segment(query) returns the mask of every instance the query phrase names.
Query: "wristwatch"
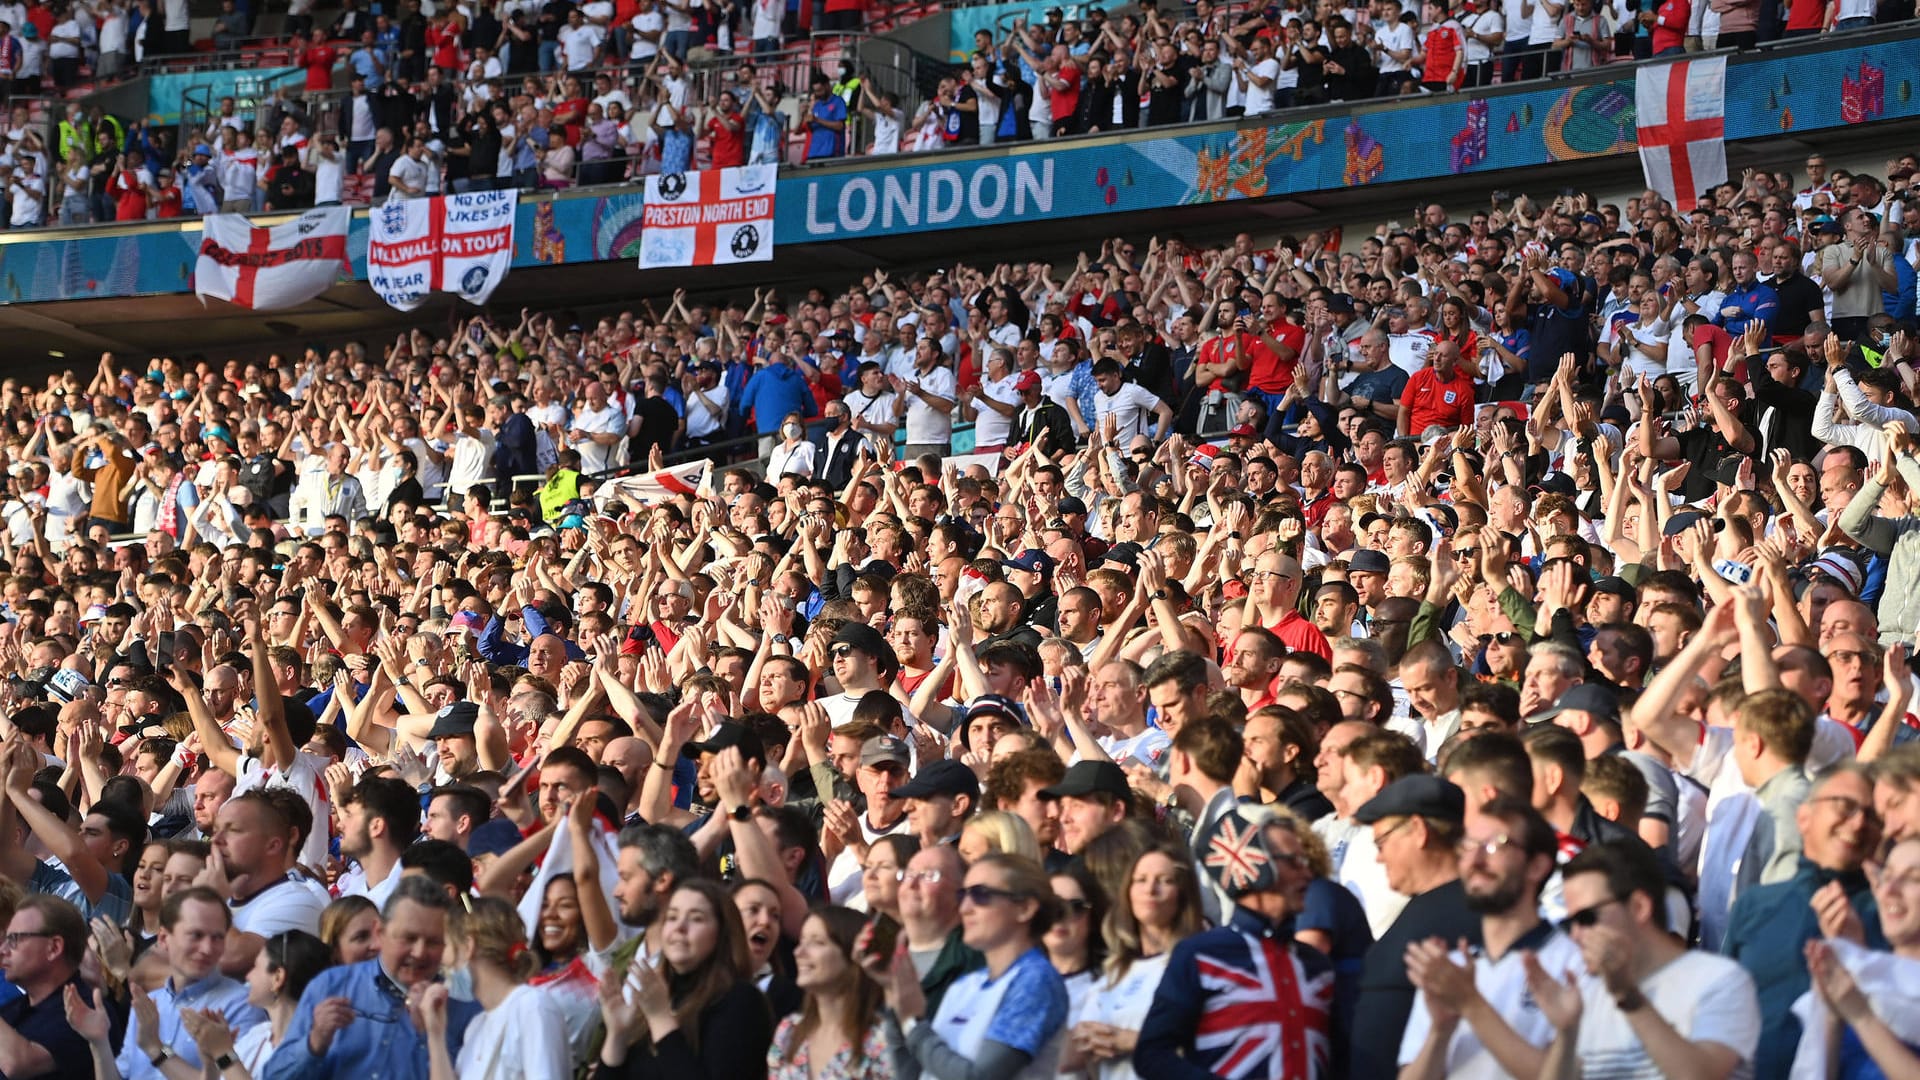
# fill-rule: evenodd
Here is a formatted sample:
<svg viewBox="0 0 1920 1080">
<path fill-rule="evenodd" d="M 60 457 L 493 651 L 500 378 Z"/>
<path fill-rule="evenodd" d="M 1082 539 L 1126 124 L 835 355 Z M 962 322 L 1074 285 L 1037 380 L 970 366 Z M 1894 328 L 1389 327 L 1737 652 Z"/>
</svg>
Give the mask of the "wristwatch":
<svg viewBox="0 0 1920 1080">
<path fill-rule="evenodd" d="M 156 1069 L 160 1069 L 168 1059 L 173 1056 L 173 1052 L 168 1048 L 163 1046 L 155 1053 L 149 1056 L 150 1065 Z"/>
<path fill-rule="evenodd" d="M 744 803 L 729 812 L 729 816 L 733 821 L 740 822 L 748 822 L 752 820 L 753 816 L 752 807 Z"/>
<path fill-rule="evenodd" d="M 782 633 L 776 633 L 771 636 L 771 642 L 775 644 L 788 644 L 790 640 L 789 635 Z"/>
<path fill-rule="evenodd" d="M 235 1058 L 229 1053 L 224 1053 L 217 1056 L 213 1062 L 217 1071 L 223 1072 L 231 1068 L 237 1063 Z"/>
<path fill-rule="evenodd" d="M 1635 1012 L 1649 1004 L 1637 986 L 1614 998 L 1617 1009 L 1624 1014 Z"/>
<path fill-rule="evenodd" d="M 1168 592 L 1164 589 L 1154 591 L 1151 595 L 1150 599 L 1154 601 L 1166 600 L 1168 597 Z"/>
</svg>

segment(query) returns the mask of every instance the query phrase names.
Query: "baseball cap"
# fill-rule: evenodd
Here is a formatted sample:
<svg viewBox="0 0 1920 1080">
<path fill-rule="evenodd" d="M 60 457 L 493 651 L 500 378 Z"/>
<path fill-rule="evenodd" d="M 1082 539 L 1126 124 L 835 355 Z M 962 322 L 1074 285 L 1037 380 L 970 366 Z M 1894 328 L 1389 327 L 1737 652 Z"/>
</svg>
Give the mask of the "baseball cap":
<svg viewBox="0 0 1920 1080">
<path fill-rule="evenodd" d="M 1025 549 L 1013 558 L 1001 560 L 1002 566 L 1027 572 L 1050 575 L 1054 568 L 1054 560 L 1043 551 L 1036 549 Z"/>
<path fill-rule="evenodd" d="M 837 631 L 831 645 L 846 645 L 868 654 L 880 665 L 897 664 L 897 656 L 879 632 L 865 623 L 849 622 Z"/>
<path fill-rule="evenodd" d="M 970 768 L 958 760 L 944 758 L 924 765 L 918 775 L 905 784 L 893 789 L 888 796 L 892 799 L 921 799 L 942 795 L 952 796 L 965 795 L 977 800 L 979 796 L 979 781 Z"/>
<path fill-rule="evenodd" d="M 1637 589 L 1623 578 L 1613 575 L 1607 575 L 1594 580 L 1592 584 L 1592 592 L 1618 596 L 1632 603 L 1637 601 Z"/>
<path fill-rule="evenodd" d="M 1689 529 L 1692 525 L 1706 517 L 1703 512 L 1692 510 L 1687 510 L 1672 515 L 1663 529 L 1663 536 L 1675 536 Z"/>
<path fill-rule="evenodd" d="M 1372 549 L 1359 549 L 1352 557 L 1349 563 L 1349 572 L 1356 572 L 1384 574 L 1390 570 L 1390 561 L 1385 553 Z"/>
<path fill-rule="evenodd" d="M 1083 515 L 1089 512 L 1085 502 L 1075 496 L 1066 496 L 1058 499 L 1055 505 L 1059 514 L 1064 515 L 1078 514 Z"/>
<path fill-rule="evenodd" d="M 1227 432 L 1227 438 L 1251 438 L 1255 436 L 1255 431 L 1251 425 L 1241 424 L 1231 427 Z"/>
<path fill-rule="evenodd" d="M 904 768 L 910 767 L 911 756 L 906 741 L 891 735 L 879 735 L 866 740 L 862 745 L 860 761 L 861 765 L 896 764 Z"/>
<path fill-rule="evenodd" d="M 1571 497 L 1576 494 L 1577 489 L 1572 477 L 1564 473 L 1556 472 L 1545 475 L 1539 483 L 1530 487 L 1528 491 L 1536 493 L 1551 493 Z"/>
<path fill-rule="evenodd" d="M 1014 383 L 1014 390 L 1021 391 L 1037 388 L 1042 385 L 1042 380 L 1038 373 L 1033 371 L 1026 371 L 1017 376 Z"/>
<path fill-rule="evenodd" d="M 1353 819 L 1360 824 L 1371 824 L 1389 817 L 1404 816 L 1419 816 L 1458 823 L 1464 820 L 1464 794 L 1460 788 L 1447 780 L 1428 774 L 1414 774 L 1396 780 L 1354 812 Z"/>
<path fill-rule="evenodd" d="M 473 737 L 479 712 L 478 705 L 472 702 L 460 701 L 447 704 L 436 713 L 434 724 L 428 734 L 428 739 L 438 739 L 448 737 Z"/>
<path fill-rule="evenodd" d="M 1572 686 L 1562 693 L 1552 708 L 1539 715 L 1538 719 L 1549 719 L 1566 711 L 1583 711 L 1602 721 L 1618 721 L 1620 714 L 1618 698 L 1613 688 L 1601 683 L 1583 682 Z"/>
<path fill-rule="evenodd" d="M 1099 792 L 1119 798 L 1130 798 L 1131 788 L 1125 773 L 1120 766 L 1110 761 L 1083 760 L 1070 766 L 1061 781 L 1037 792 L 1042 799 L 1055 799 L 1063 797 L 1085 797 Z"/>
<path fill-rule="evenodd" d="M 722 722 L 715 727 L 711 736 L 705 740 L 690 741 L 682 746 L 681 757 L 696 759 L 707 753 L 716 753 L 729 748 L 738 747 L 746 758 L 764 762 L 765 751 L 763 741 L 745 725 L 731 722 Z"/>
</svg>

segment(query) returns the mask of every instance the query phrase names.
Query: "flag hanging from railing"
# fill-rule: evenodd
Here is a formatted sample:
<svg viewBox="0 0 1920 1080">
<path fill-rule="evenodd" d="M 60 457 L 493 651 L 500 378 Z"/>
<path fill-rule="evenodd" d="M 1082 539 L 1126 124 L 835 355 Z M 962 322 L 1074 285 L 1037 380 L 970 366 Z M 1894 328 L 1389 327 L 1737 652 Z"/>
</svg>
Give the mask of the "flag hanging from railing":
<svg viewBox="0 0 1920 1080">
<path fill-rule="evenodd" d="M 753 165 L 646 177 L 639 267 L 643 269 L 715 265 L 768 261 L 773 257 L 776 166 Z"/>
<path fill-rule="evenodd" d="M 510 270 L 513 256 L 517 190 L 464 193 L 430 198 L 389 200 L 371 211 L 367 265 L 369 285 L 390 305 L 401 310 L 414 310 L 434 291 L 454 292 L 472 304 L 483 304 Z"/>
<path fill-rule="evenodd" d="M 1640 66 L 1636 75 L 1636 118 L 1638 146 L 1647 185 L 1684 213 L 1694 208 L 1702 191 L 1727 181 L 1725 138 L 1726 59 L 1720 58 L 1678 61 L 1667 65 Z"/>
<path fill-rule="evenodd" d="M 202 239 L 193 279 L 195 293 L 204 301 L 209 297 L 254 310 L 279 310 L 297 306 L 322 294 L 349 267 L 346 242 L 352 211 L 344 206 L 309 210 L 292 221 L 270 227 L 256 227 L 242 214 L 213 214 L 202 221 Z"/>
</svg>

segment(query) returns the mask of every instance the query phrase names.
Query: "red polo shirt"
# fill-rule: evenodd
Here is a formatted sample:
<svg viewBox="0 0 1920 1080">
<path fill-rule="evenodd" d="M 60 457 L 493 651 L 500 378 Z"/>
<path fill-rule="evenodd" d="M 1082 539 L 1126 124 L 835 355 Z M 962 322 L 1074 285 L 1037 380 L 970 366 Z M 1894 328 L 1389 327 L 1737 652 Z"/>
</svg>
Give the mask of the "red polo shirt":
<svg viewBox="0 0 1920 1080">
<path fill-rule="evenodd" d="M 1455 428 L 1472 424 L 1474 413 L 1474 385 L 1470 376 L 1456 365 L 1449 379 L 1442 379 L 1432 367 L 1422 369 L 1409 378 L 1400 402 L 1402 408 L 1409 410 L 1408 432 L 1416 438 L 1435 424 Z"/>
</svg>

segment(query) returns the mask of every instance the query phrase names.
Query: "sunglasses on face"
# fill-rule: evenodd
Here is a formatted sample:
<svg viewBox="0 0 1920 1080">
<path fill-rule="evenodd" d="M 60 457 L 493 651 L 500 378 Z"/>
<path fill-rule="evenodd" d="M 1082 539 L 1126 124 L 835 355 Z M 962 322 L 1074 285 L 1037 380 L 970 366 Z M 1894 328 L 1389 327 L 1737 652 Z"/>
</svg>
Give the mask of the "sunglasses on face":
<svg viewBox="0 0 1920 1080">
<path fill-rule="evenodd" d="M 1567 932 L 1576 927 L 1591 928 L 1597 925 L 1602 911 L 1607 907 L 1621 901 L 1610 899 L 1584 909 L 1571 913 L 1559 922 L 1563 932 Z"/>
<path fill-rule="evenodd" d="M 963 886 L 957 893 L 961 903 L 969 903 L 977 907 L 986 906 L 998 901 L 1014 901 L 1022 898 L 1022 894 L 1000 889 L 986 885 Z"/>
<path fill-rule="evenodd" d="M 1501 632 L 1497 633 L 1480 635 L 1478 639 L 1481 645 L 1485 645 L 1490 643 L 1505 646 L 1510 645 L 1519 640 L 1519 635 L 1514 632 Z"/>
</svg>

